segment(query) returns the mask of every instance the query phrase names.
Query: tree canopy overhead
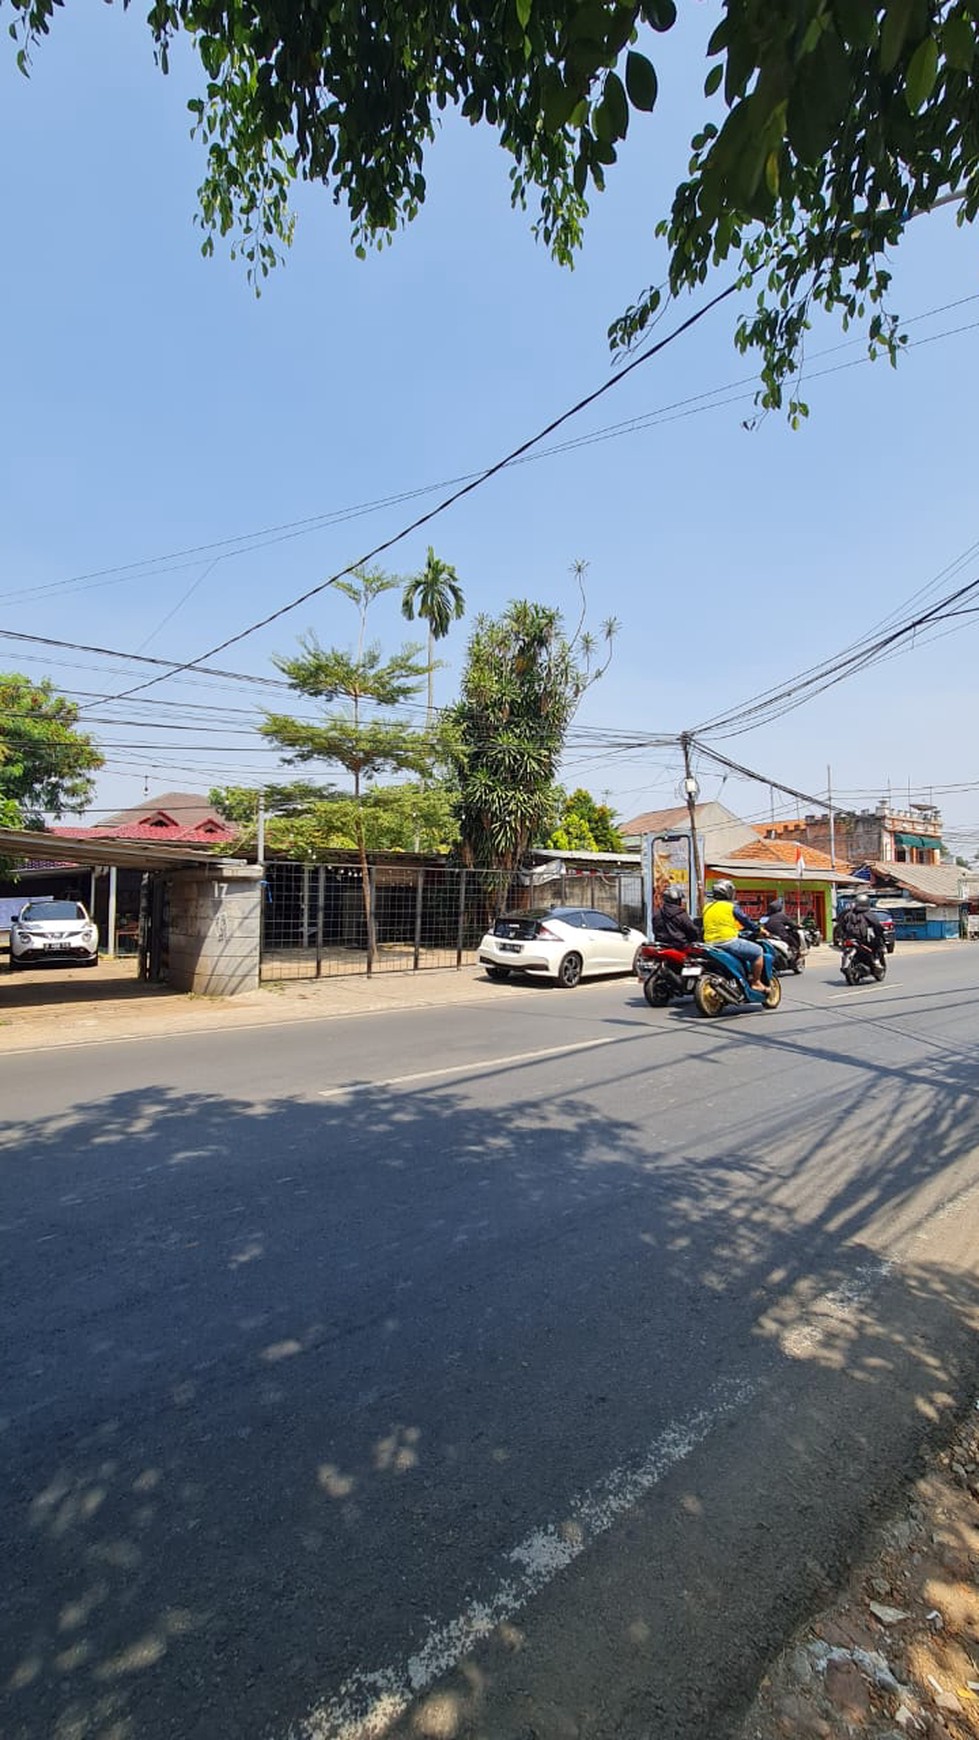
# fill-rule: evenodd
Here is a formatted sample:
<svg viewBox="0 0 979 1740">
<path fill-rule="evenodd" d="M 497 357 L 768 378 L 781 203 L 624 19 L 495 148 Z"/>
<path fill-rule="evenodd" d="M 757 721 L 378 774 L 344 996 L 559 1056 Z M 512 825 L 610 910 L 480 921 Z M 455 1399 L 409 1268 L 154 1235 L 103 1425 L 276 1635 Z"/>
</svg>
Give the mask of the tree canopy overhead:
<svg viewBox="0 0 979 1740">
<path fill-rule="evenodd" d="M 105 761 L 94 739 L 77 729 L 79 710 L 76 704 L 59 694 L 48 679 L 35 680 L 18 673 L 0 673 L 0 822 L 8 826 L 43 826 L 46 814 L 60 820 L 65 814 L 83 811 L 94 790 L 93 775 Z"/>
<path fill-rule="evenodd" d="M 204 93 L 189 105 L 208 155 L 200 202 L 207 250 L 215 233 L 235 235 L 254 273 L 266 273 L 291 235 L 290 193 L 297 176 L 322 183 L 348 208 L 358 249 L 384 238 L 416 215 L 426 195 L 425 159 L 444 109 L 493 128 L 509 157 L 514 202 L 537 201 L 537 230 L 560 261 L 569 262 L 582 240 L 589 191 L 602 188 L 627 136 L 657 103 L 656 36 L 677 24 L 675 0 L 335 0 L 323 6 L 304 0 L 155 0 L 147 17 L 164 71 L 172 39 L 189 31 L 205 75 Z M 976 77 L 978 0 L 726 0 L 708 48 L 703 110 L 694 123 L 690 168 L 660 226 L 669 252 L 663 280 L 673 294 L 698 286 L 725 260 L 754 285 L 759 303 L 738 325 L 738 343 L 760 350 L 765 403 L 779 405 L 814 301 L 848 321 L 868 311 L 870 341 L 896 352 L 897 328 L 882 306 L 889 282 L 886 259 L 909 219 L 952 198 L 967 221 L 979 208 L 979 81 Z M 23 68 L 62 0 L 9 0 Z M 664 292 L 648 290 L 612 329 L 613 344 L 630 343 L 643 330 Z"/>
</svg>

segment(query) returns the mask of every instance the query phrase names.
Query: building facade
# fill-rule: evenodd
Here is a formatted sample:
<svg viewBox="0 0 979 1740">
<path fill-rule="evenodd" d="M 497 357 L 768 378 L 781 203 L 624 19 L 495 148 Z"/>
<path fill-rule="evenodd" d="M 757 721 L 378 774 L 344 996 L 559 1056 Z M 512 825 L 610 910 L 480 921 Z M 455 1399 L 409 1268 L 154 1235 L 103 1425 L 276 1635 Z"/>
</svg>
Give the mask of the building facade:
<svg viewBox="0 0 979 1740">
<path fill-rule="evenodd" d="M 829 854 L 831 849 L 837 862 L 937 865 L 943 860 L 942 818 L 937 806 L 911 803 L 905 811 L 896 810 L 884 799 L 874 809 L 861 811 L 835 810 L 832 843 L 829 813 L 814 813 L 790 821 L 774 823 L 761 830 L 766 838 L 777 841 L 795 841 Z"/>
</svg>

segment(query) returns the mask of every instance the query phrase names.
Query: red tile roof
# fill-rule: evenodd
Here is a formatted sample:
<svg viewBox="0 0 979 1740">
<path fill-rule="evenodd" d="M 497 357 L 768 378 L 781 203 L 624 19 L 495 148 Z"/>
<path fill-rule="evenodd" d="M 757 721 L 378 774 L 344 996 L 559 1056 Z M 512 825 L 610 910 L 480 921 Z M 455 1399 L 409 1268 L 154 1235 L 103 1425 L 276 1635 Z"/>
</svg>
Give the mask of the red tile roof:
<svg viewBox="0 0 979 1740">
<path fill-rule="evenodd" d="M 88 827 L 54 827 L 48 831 L 53 834 L 78 838 L 154 841 L 166 845 L 188 845 L 205 846 L 210 843 L 223 844 L 235 838 L 236 829 L 231 825 L 223 822 L 208 821 L 194 826 L 162 826 L 137 823 Z"/>
<path fill-rule="evenodd" d="M 800 849 L 806 870 L 826 869 L 846 872 L 850 866 L 838 857 L 835 864 L 828 854 L 807 844 L 790 841 L 777 841 L 760 839 L 756 844 L 743 846 L 729 854 L 730 861 L 742 860 L 760 863 L 772 863 L 794 867 L 797 861 L 796 852 Z"/>
</svg>

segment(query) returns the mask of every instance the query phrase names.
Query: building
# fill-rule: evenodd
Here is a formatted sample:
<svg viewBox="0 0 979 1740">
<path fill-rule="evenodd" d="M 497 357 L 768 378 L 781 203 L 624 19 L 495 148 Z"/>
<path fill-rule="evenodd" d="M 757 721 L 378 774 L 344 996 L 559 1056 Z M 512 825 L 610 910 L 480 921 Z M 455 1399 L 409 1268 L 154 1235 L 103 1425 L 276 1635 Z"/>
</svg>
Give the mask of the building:
<svg viewBox="0 0 979 1740">
<path fill-rule="evenodd" d="M 875 809 L 856 812 L 839 809 L 834 811 L 832 849 L 836 859 L 852 863 L 905 863 L 939 865 L 943 851 L 941 812 L 932 804 L 910 804 L 905 812 L 893 809 L 887 800 L 882 799 Z M 830 815 L 815 813 L 793 820 L 769 824 L 761 830 L 767 839 L 798 842 L 828 854 L 831 850 Z"/>
<path fill-rule="evenodd" d="M 756 830 L 717 801 L 695 805 L 696 828 L 705 863 L 724 857 L 740 847 L 757 842 L 758 835 Z M 688 806 L 684 805 L 645 812 L 618 826 L 627 846 L 638 849 L 643 837 L 668 835 L 672 833 L 689 835 L 690 821 Z"/>
<path fill-rule="evenodd" d="M 142 873 L 127 862 L 82 864 L 58 858 L 57 839 L 98 842 L 115 840 L 195 849 L 228 848 L 237 830 L 218 814 L 207 798 L 195 793 L 169 792 L 159 797 L 150 797 L 94 826 L 54 825 L 43 834 L 46 853 L 24 863 L 15 876 L 0 879 L 0 929 L 7 930 L 12 915 L 32 896 L 44 895 L 75 899 L 83 902 L 99 924 L 103 953 L 135 953 L 138 945 Z"/>
<path fill-rule="evenodd" d="M 877 905 L 887 908 L 894 921 L 896 940 L 926 940 L 954 938 L 975 933 L 974 921 L 979 914 L 979 875 L 952 864 L 901 865 L 879 861 L 859 867 L 857 874 L 865 885 L 869 881 L 873 884 Z"/>
<path fill-rule="evenodd" d="M 123 810 L 94 826 L 52 827 L 49 832 L 77 838 L 101 838 L 157 840 L 165 844 L 194 845 L 228 844 L 235 836 L 237 829 L 218 813 L 206 798 L 198 794 L 181 792 L 168 792 L 159 797 L 148 797 L 140 804 Z"/>
<path fill-rule="evenodd" d="M 720 860 L 708 859 L 707 881 L 712 876 L 723 876 L 734 881 L 739 904 L 754 917 L 762 918 L 772 898 L 782 898 L 789 916 L 797 921 L 811 919 L 824 939 L 830 940 L 837 896 L 840 891 L 851 892 L 860 885 L 848 865 L 832 859 L 817 848 L 790 841 L 775 841 L 762 838 L 756 833 L 754 841 L 739 848 Z"/>
</svg>

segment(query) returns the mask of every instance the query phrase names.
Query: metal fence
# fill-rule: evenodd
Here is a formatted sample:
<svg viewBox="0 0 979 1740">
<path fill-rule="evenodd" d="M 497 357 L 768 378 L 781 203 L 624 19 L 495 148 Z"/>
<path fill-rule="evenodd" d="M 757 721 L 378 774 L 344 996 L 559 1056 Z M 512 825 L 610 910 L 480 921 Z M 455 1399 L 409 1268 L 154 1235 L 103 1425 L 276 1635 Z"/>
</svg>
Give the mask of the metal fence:
<svg viewBox="0 0 979 1740">
<path fill-rule="evenodd" d="M 369 867 L 366 897 L 360 866 L 346 862 L 314 864 L 274 861 L 267 866 L 263 890 L 261 975 L 264 982 L 298 978 L 459 967 L 476 964 L 480 939 L 500 911 L 567 904 L 597 907 L 624 922 L 642 925 L 641 889 L 635 872 L 530 874 L 429 865 L 380 864 Z M 370 928 L 374 947 L 367 946 Z"/>
</svg>

